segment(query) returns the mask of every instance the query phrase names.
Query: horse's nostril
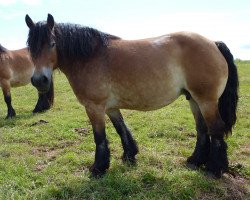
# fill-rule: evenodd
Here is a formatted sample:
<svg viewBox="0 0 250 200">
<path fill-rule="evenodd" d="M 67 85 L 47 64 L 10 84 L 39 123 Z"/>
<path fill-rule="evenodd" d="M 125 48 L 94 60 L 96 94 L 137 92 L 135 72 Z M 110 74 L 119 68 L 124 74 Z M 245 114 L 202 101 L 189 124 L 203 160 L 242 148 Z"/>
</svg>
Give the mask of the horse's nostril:
<svg viewBox="0 0 250 200">
<path fill-rule="evenodd" d="M 44 75 L 38 76 L 37 77 L 36 75 L 32 77 L 31 80 L 32 85 L 38 88 L 43 88 L 47 87 L 47 86 L 49 83 L 49 79 L 48 77 Z"/>
<path fill-rule="evenodd" d="M 41 78 L 42 85 L 43 84 L 47 84 L 49 80 L 48 79 L 45 75 Z"/>
</svg>

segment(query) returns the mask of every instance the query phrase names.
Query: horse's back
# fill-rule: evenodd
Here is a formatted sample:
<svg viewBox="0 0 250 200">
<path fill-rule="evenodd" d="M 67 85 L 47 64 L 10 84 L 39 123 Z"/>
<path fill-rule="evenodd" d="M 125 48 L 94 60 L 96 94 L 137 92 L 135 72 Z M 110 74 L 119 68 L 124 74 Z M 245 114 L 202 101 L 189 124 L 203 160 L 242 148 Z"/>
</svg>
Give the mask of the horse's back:
<svg viewBox="0 0 250 200">
<path fill-rule="evenodd" d="M 173 49 L 173 43 L 169 34 L 161 37 L 132 41 L 119 40 L 114 42 L 109 48 L 108 64 L 111 80 L 112 90 L 112 94 L 118 103 L 118 107 L 129 109 L 146 110 L 151 110 L 160 108 L 172 102 L 181 94 L 181 90 L 184 85 L 184 79 L 181 68 L 179 65 L 177 57 L 179 49 Z"/>
</svg>

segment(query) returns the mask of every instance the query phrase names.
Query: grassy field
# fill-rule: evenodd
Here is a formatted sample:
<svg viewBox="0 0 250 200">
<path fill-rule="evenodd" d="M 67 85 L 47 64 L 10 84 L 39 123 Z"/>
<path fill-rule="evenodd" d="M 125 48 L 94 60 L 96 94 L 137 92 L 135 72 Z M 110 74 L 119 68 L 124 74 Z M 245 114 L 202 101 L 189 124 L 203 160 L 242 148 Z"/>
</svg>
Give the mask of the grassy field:
<svg viewBox="0 0 250 200">
<path fill-rule="evenodd" d="M 250 95 L 250 62 L 238 62 L 238 68 L 240 80 L 240 98 L 238 110 L 238 121 L 231 137 L 227 138 L 230 168 L 234 175 L 226 174 L 221 180 L 215 180 L 206 176 L 202 171 L 195 171 L 188 169 L 185 165 L 186 158 L 193 152 L 196 139 L 196 135 L 193 118 L 187 101 L 182 97 L 168 107 L 152 112 L 122 111 L 126 122 L 132 131 L 140 149 L 136 166 L 124 165 L 121 160 L 122 149 L 120 140 L 107 117 L 107 134 L 110 142 L 111 156 L 111 164 L 107 174 L 101 179 L 92 179 L 88 170 L 94 159 L 94 152 L 95 148 L 90 124 L 84 109 L 77 101 L 63 73 L 55 72 L 55 105 L 51 110 L 42 114 L 34 115 L 31 112 L 37 100 L 36 90 L 30 85 L 12 90 L 12 102 L 17 114 L 16 118 L 12 120 L 4 120 L 7 110 L 1 93 L 0 98 L 0 199 L 86 199 L 174 199 L 249 199 L 250 183 Z"/>
</svg>

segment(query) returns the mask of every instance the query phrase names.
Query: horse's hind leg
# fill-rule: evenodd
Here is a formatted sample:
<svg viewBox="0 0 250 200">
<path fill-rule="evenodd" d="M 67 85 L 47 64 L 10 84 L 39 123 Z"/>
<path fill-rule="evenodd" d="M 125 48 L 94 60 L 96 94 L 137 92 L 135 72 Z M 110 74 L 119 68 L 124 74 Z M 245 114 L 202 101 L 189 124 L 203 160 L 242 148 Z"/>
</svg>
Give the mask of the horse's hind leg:
<svg viewBox="0 0 250 200">
<path fill-rule="evenodd" d="M 1 84 L 4 97 L 4 99 L 6 103 L 8 111 L 7 110 L 7 115 L 5 119 L 8 119 L 16 116 L 16 114 L 14 108 L 12 107 L 11 100 L 10 85 L 9 81 L 2 81 Z"/>
<path fill-rule="evenodd" d="M 228 169 L 227 149 L 227 145 L 224 139 L 225 129 L 225 125 L 222 119 L 221 118 L 218 108 L 218 102 L 216 101 L 207 101 L 205 102 L 199 103 L 199 106 L 205 121 L 208 128 L 208 135 L 209 133 L 211 139 L 209 157 L 207 163 L 205 164 L 206 168 L 207 171 L 212 173 L 213 174 L 217 177 L 221 177 L 223 172 L 226 172 Z"/>
<path fill-rule="evenodd" d="M 210 139 L 208 134 L 206 133 L 208 132 L 206 124 L 204 119 L 198 106 L 196 102 L 191 98 L 189 101 L 190 106 L 196 123 L 197 136 L 197 140 L 194 152 L 193 152 L 192 156 L 189 157 L 187 161 L 188 166 L 193 167 L 199 167 L 207 162 L 209 157 L 210 145 Z"/>
<path fill-rule="evenodd" d="M 119 110 L 118 109 L 108 110 L 107 114 L 109 117 L 117 132 L 120 136 L 124 152 L 122 157 L 123 161 L 128 161 L 132 163 L 135 163 L 135 156 L 138 152 L 138 148 L 136 143 L 132 136 L 130 131 L 125 124 L 122 116 Z"/>
</svg>

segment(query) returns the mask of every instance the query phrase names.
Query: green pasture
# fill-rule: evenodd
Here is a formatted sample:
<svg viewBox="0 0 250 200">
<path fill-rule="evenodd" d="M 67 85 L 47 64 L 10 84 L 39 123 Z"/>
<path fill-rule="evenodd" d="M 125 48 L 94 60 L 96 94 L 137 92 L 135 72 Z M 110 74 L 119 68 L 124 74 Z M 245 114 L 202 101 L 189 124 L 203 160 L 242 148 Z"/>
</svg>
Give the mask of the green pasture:
<svg viewBox="0 0 250 200">
<path fill-rule="evenodd" d="M 88 170 L 94 159 L 95 146 L 91 126 L 85 112 L 84 107 L 80 105 L 73 93 L 65 76 L 57 70 L 54 74 L 55 86 L 55 103 L 53 108 L 45 113 L 33 115 L 32 111 L 37 101 L 37 91 L 30 85 L 18 88 L 12 89 L 12 102 L 17 114 L 16 118 L 9 120 L 4 120 L 7 112 L 2 93 L 0 96 L 0 199 L 42 199 L 46 200 L 55 199 L 98 199 L 102 200 L 123 199 L 204 199 L 208 200 L 217 199 L 247 199 L 250 187 L 250 62 L 237 61 L 240 81 L 240 96 L 238 110 L 238 120 L 232 135 L 227 140 L 231 174 L 226 174 L 221 180 L 216 180 L 209 177 L 201 170 L 195 171 L 187 168 L 185 164 L 186 159 L 193 151 L 196 139 L 195 124 L 187 101 L 182 97 L 172 104 L 160 110 L 149 112 L 141 112 L 126 110 L 122 111 L 126 122 L 138 143 L 139 149 L 136 166 L 129 166 L 121 162 L 122 148 L 120 139 L 107 117 L 107 135 L 111 152 L 111 163 L 110 168 L 105 176 L 99 179 L 92 179 Z"/>
</svg>

